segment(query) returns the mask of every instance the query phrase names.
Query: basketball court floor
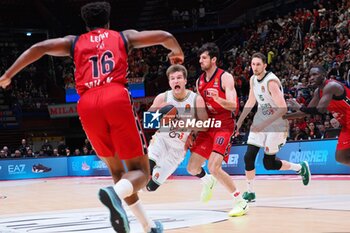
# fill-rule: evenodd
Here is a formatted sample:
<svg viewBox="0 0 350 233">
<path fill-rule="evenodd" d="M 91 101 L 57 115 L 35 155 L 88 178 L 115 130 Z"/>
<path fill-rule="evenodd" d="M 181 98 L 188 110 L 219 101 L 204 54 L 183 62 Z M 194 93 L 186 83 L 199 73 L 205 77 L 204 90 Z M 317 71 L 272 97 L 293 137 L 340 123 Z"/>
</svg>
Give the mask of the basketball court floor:
<svg viewBox="0 0 350 233">
<path fill-rule="evenodd" d="M 250 210 L 246 216 L 234 218 L 227 217 L 227 212 L 232 206 L 229 195 L 221 185 L 217 185 L 212 200 L 206 204 L 199 202 L 199 198 L 201 187 L 200 181 L 195 178 L 183 177 L 174 177 L 168 181 L 154 193 L 140 192 L 143 204 L 152 218 L 160 220 L 163 224 L 166 232 L 173 233 L 216 233 L 227 232 L 262 233 L 267 232 L 308 233 L 312 232 L 329 233 L 350 232 L 350 176 L 314 176 L 309 186 L 303 186 L 299 176 L 258 176 L 256 183 L 257 201 L 250 205 Z M 67 233 L 71 232 L 78 233 L 85 232 L 90 233 L 109 233 L 113 231 L 108 220 L 109 215 L 107 210 L 99 201 L 97 197 L 98 188 L 112 185 L 111 177 L 77 177 L 71 178 L 39 179 L 0 182 L 0 233 Z M 128 210 L 132 233 L 142 232 L 141 227 Z M 241 191 L 245 191 L 245 182 L 242 176 L 233 177 Z"/>
</svg>

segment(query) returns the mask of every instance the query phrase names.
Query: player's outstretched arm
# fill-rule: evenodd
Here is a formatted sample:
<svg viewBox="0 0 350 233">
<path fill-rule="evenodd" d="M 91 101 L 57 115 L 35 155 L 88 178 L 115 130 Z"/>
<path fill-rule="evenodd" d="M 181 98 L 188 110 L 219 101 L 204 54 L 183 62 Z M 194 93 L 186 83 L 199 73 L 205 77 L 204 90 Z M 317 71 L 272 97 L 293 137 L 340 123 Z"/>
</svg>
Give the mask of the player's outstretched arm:
<svg viewBox="0 0 350 233">
<path fill-rule="evenodd" d="M 166 104 L 165 99 L 165 93 L 160 93 L 162 94 L 157 95 L 148 111 L 151 111 L 152 112 L 157 110 L 162 107 Z"/>
<path fill-rule="evenodd" d="M 236 130 L 238 134 L 239 130 L 248 114 L 249 114 L 254 106 L 255 106 L 256 102 L 256 98 L 255 98 L 252 86 L 253 84 L 253 79 L 251 76 L 250 81 L 250 87 L 249 96 L 247 101 L 243 109 L 243 112 L 241 113 L 236 125 L 237 125 Z"/>
<path fill-rule="evenodd" d="M 142 31 L 130 30 L 126 30 L 122 32 L 126 39 L 130 50 L 134 48 L 140 48 L 157 45 L 161 45 L 172 51 L 168 54 L 171 64 L 182 64 L 184 60 L 184 55 L 182 50 L 179 44 L 174 36 L 170 33 L 165 31 L 160 30 Z"/>
<path fill-rule="evenodd" d="M 11 80 L 17 73 L 30 64 L 40 59 L 43 55 L 62 56 L 70 56 L 70 49 L 75 37 L 76 36 L 67 36 L 63 38 L 49 39 L 35 44 L 21 54 L 9 69 L 4 73 L 0 79 L 0 86 L 5 89 L 11 82 Z"/>
</svg>

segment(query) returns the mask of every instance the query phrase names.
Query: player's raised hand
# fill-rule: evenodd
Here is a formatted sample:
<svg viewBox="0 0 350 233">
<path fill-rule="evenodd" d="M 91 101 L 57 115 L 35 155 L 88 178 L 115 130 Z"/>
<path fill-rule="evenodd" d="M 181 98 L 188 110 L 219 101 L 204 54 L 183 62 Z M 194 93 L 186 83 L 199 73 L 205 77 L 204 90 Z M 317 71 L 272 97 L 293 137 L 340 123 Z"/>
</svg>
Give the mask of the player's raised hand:
<svg viewBox="0 0 350 233">
<path fill-rule="evenodd" d="M 178 52 L 175 52 L 173 51 L 168 54 L 169 60 L 172 65 L 175 64 L 182 64 L 184 61 L 184 55 L 182 51 L 182 50 Z"/>
<path fill-rule="evenodd" d="M 7 73 L 3 74 L 0 78 L 0 87 L 5 89 L 5 88 L 9 86 L 11 82 L 11 78 L 10 77 L 5 74 Z"/>
</svg>

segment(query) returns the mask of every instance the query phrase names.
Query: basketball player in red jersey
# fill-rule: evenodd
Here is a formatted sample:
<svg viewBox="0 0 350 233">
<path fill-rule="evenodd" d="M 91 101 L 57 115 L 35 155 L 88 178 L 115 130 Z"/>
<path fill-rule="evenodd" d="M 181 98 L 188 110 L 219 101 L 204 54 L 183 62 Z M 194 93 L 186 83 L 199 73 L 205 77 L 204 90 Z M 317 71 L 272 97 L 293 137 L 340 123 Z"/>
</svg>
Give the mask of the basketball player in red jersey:
<svg viewBox="0 0 350 233">
<path fill-rule="evenodd" d="M 109 208 L 111 224 L 117 233 L 130 232 L 129 223 L 127 216 L 122 206 L 121 200 L 123 198 L 144 228 L 145 232 L 163 232 L 161 222 L 154 222 L 148 218 L 139 201 L 137 192 L 147 184 L 149 175 L 149 164 L 146 152 L 147 147 L 140 123 L 134 111 L 129 93 L 125 86 L 126 82 L 128 50 L 155 45 L 162 45 L 171 51 L 168 56 L 171 63 L 182 63 L 184 58 L 182 50 L 175 38 L 170 33 L 163 31 L 143 31 L 127 30 L 120 32 L 109 30 L 110 3 L 104 2 L 94 2 L 81 7 L 81 15 L 86 24 L 88 32 L 79 36 L 70 36 L 42 41 L 34 45 L 22 54 L 0 79 L 0 85 L 3 89 L 10 84 L 12 77 L 25 67 L 45 55 L 60 56 L 72 56 L 76 65 L 75 78 L 77 91 L 80 96 L 78 111 L 83 127 L 95 150 L 102 160 L 106 163 L 115 182 L 115 186 L 100 189 L 99 194 L 101 202 Z M 121 160 L 125 160 L 128 171 L 125 170 Z"/>
<path fill-rule="evenodd" d="M 288 114 L 284 118 L 289 119 L 302 117 L 308 114 L 324 114 L 327 110 L 341 123 L 342 127 L 338 140 L 336 151 L 336 160 L 341 163 L 350 166 L 350 89 L 335 80 L 326 80 L 326 72 L 322 66 L 315 66 L 310 69 L 309 76 L 310 74 L 309 83 L 316 88 L 314 95 L 307 107 L 301 105 L 292 99 L 288 101 L 291 107 L 299 109 L 299 112 Z"/>
<path fill-rule="evenodd" d="M 230 176 L 222 169 L 222 162 L 229 153 L 231 146 L 230 142 L 234 131 L 234 122 L 233 113 L 237 111 L 238 107 L 238 101 L 233 79 L 232 75 L 217 67 L 216 63 L 219 57 L 219 48 L 213 43 L 207 43 L 200 48 L 198 53 L 200 56 L 199 62 L 203 71 L 204 71 L 197 81 L 197 92 L 204 98 L 209 118 L 221 121 L 221 128 L 211 128 L 205 132 L 199 132 L 192 148 L 192 152 L 187 169 L 190 174 L 199 177 L 203 182 L 203 189 L 201 195 L 201 200 L 205 202 L 209 201 L 212 195 L 213 188 L 217 180 L 229 191 L 234 200 L 234 208 L 229 212 L 229 216 L 240 216 L 245 214 L 248 209 L 248 205 L 239 192 Z M 208 159 L 208 165 L 211 175 L 206 174 L 201 165 Z"/>
</svg>

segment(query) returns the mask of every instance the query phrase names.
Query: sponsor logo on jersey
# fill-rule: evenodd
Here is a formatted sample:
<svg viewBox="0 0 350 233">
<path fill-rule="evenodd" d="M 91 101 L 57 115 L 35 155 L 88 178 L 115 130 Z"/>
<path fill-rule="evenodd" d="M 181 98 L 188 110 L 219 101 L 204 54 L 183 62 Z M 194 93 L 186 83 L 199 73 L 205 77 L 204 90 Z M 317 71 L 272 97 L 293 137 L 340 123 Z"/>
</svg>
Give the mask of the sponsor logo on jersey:
<svg viewBox="0 0 350 233">
<path fill-rule="evenodd" d="M 191 105 L 190 104 L 186 104 L 185 109 L 185 113 L 189 113 L 191 110 Z"/>
<path fill-rule="evenodd" d="M 261 92 L 264 93 L 265 91 L 265 87 L 263 86 L 261 86 Z"/>
<path fill-rule="evenodd" d="M 214 82 L 213 87 L 218 87 L 219 83 L 219 82 L 218 78 L 215 78 Z"/>
</svg>

